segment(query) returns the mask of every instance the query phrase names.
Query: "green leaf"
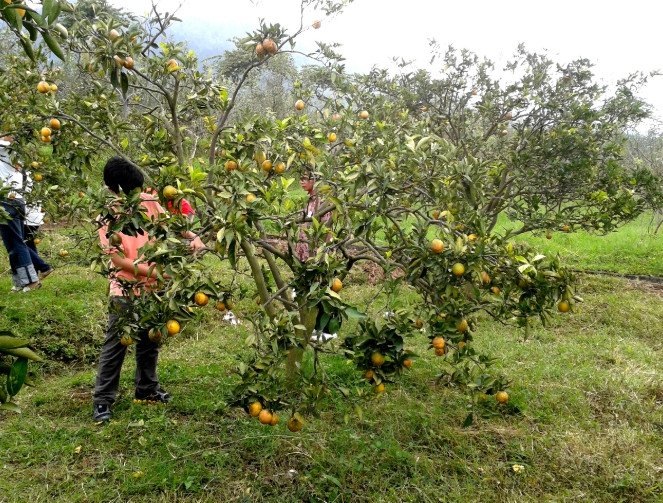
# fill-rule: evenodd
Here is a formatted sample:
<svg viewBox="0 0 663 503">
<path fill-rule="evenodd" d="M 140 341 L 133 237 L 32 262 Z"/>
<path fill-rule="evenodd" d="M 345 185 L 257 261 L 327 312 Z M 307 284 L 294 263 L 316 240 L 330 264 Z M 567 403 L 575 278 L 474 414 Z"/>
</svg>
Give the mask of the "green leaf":
<svg viewBox="0 0 663 503">
<path fill-rule="evenodd" d="M 14 362 L 7 378 L 7 390 L 9 395 L 13 396 L 17 394 L 23 385 L 27 376 L 28 366 L 28 359 L 24 357 L 20 357 Z"/>
<path fill-rule="evenodd" d="M 20 37 L 19 40 L 26 54 L 32 61 L 36 61 L 35 55 L 34 52 L 32 45 L 29 40 L 24 39 L 26 38 Z"/>
<path fill-rule="evenodd" d="M 463 422 L 462 425 L 463 428 L 466 428 L 472 425 L 473 423 L 473 414 L 474 413 L 470 412 Z"/>
<path fill-rule="evenodd" d="M 30 349 L 25 347 L 13 349 L 7 349 L 3 351 L 6 353 L 18 357 L 23 357 L 37 362 L 41 362 L 44 360 L 40 356 Z"/>
<path fill-rule="evenodd" d="M 126 98 L 126 95 L 128 91 L 129 83 L 127 74 L 121 71 L 120 75 L 121 85 L 121 89 L 123 97 Z"/>
<path fill-rule="evenodd" d="M 27 346 L 29 342 L 28 340 L 6 335 L 0 335 L 0 351 L 7 349 L 13 349 Z"/>
<path fill-rule="evenodd" d="M 47 45 L 51 50 L 55 56 L 57 56 L 60 60 L 65 61 L 65 56 L 59 44 L 51 35 L 48 31 L 43 31 L 42 36 Z"/>
</svg>

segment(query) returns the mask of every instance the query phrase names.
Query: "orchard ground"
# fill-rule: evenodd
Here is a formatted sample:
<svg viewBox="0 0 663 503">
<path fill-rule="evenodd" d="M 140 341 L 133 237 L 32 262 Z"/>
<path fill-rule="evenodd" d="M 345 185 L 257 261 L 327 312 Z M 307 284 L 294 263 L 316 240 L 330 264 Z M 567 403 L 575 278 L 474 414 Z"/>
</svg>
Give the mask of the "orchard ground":
<svg viewBox="0 0 663 503">
<path fill-rule="evenodd" d="M 483 319 L 473 345 L 498 358 L 497 368 L 513 379 L 510 401 L 522 411 L 511 415 L 493 406 L 480 406 L 473 426 L 462 428 L 469 401 L 462 392 L 434 384 L 442 360 L 427 349 L 425 336 L 407 341 L 420 356 L 398 385 L 389 385 L 384 395 L 363 401 L 361 419 L 347 402 L 331 399 L 318 418 L 309 417 L 302 433 L 292 434 L 282 425 L 266 428 L 238 409 L 228 407 L 224 401 L 236 381 L 232 369 L 246 352 L 243 343 L 251 325 L 230 326 L 214 308 L 205 308 L 161 353 L 160 376 L 164 387 L 176 397 L 172 405 L 149 407 L 132 404 L 133 361 L 127 360 L 113 422 L 102 428 L 91 423 L 91 395 L 95 353 L 105 322 L 106 281 L 85 268 L 55 258 L 61 246 L 74 246 L 64 230 L 47 233 L 41 247 L 59 269 L 42 289 L 26 295 L 1 295 L 0 305 L 9 306 L 2 314 L 0 328 L 13 323 L 41 349 L 73 364 L 66 366 L 48 364 L 44 379 L 18 396 L 23 415 L 0 414 L 0 501 L 173 501 L 186 498 L 197 501 L 576 501 L 657 501 L 663 498 L 663 343 L 660 326 L 663 318 L 663 292 L 645 284 L 604 277 L 581 276 L 579 292 L 585 299 L 572 314 L 556 317 L 551 327 L 534 326 L 526 340 L 522 331 Z M 555 233 L 552 240 L 530 238 L 545 252 L 560 252 L 574 267 L 663 276 L 663 235 L 647 235 L 648 219 L 644 217 L 608 237 Z M 366 273 L 358 272 L 347 282 L 342 294 L 363 306 L 375 290 L 366 286 Z M 344 386 L 370 389 L 345 361 L 335 358 L 331 368 Z M 241 318 L 257 308 L 249 297 L 237 305 L 236 312 Z M 9 291 L 9 277 L 0 276 L 0 291 Z M 73 252 L 68 261 L 75 262 L 82 255 Z M 372 308 L 379 316 L 379 299 Z"/>
</svg>

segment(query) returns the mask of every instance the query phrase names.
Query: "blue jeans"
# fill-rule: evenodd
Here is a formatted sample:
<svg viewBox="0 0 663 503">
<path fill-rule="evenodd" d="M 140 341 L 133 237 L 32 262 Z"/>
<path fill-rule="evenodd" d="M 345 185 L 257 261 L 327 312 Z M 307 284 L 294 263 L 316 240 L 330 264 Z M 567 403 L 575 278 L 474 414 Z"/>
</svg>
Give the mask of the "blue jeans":
<svg viewBox="0 0 663 503">
<path fill-rule="evenodd" d="M 25 205 L 23 201 L 18 199 L 10 201 L 1 201 L 0 203 L 9 216 L 11 220 L 4 224 L 0 224 L 0 234 L 4 245 L 8 252 L 14 287 L 24 287 L 39 280 L 37 273 L 49 270 L 50 266 L 45 262 L 41 258 L 36 252 L 32 250 L 25 244 L 23 234 L 23 223 L 25 212 Z"/>
</svg>

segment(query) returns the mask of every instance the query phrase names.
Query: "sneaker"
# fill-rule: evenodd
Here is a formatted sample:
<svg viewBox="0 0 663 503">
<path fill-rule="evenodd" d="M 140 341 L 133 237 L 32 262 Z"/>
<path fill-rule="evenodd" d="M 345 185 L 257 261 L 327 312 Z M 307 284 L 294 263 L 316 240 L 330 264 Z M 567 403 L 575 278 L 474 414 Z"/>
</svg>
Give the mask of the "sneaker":
<svg viewBox="0 0 663 503">
<path fill-rule="evenodd" d="M 32 283 L 24 287 L 20 290 L 19 291 L 23 293 L 27 293 L 34 290 L 41 288 L 42 286 L 41 282 L 37 281 L 37 282 Z"/>
<path fill-rule="evenodd" d="M 94 409 L 93 418 L 95 422 L 99 423 L 108 422 L 111 418 L 111 410 L 109 404 L 94 404 Z"/>
<path fill-rule="evenodd" d="M 52 267 L 50 267 L 50 268 L 44 271 L 38 273 L 39 279 L 42 280 L 44 279 L 48 276 L 53 272 L 54 272 L 54 268 Z"/>
<path fill-rule="evenodd" d="M 149 404 L 164 403 L 168 403 L 172 400 L 172 396 L 168 393 L 161 389 L 157 389 L 157 390 L 148 394 L 141 394 L 136 391 L 135 396 L 134 403 L 145 403 Z"/>
</svg>

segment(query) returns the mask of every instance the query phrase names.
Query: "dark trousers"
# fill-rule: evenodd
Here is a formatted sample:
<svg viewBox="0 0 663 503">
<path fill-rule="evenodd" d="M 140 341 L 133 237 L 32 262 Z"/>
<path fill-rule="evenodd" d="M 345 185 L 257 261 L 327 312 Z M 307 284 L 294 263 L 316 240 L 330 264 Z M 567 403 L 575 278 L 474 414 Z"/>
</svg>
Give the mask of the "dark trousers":
<svg viewBox="0 0 663 503">
<path fill-rule="evenodd" d="M 43 261 L 36 251 L 30 249 L 24 242 L 23 230 L 23 226 L 25 211 L 25 203 L 21 200 L 17 199 L 10 201 L 3 201 L 0 203 L 4 209 L 9 215 L 10 221 L 0 225 L 0 235 L 4 245 L 8 253 L 14 286 L 23 287 L 38 281 L 37 271 L 41 272 L 50 269 L 49 265 Z"/>
<path fill-rule="evenodd" d="M 36 253 L 38 253 L 34 240 L 36 237 L 39 230 L 39 226 L 33 226 L 25 224 L 24 223 L 23 232 L 24 241 L 28 247 Z"/>
<path fill-rule="evenodd" d="M 120 341 L 120 336 L 122 332 L 121 319 L 130 313 L 131 306 L 128 299 L 121 297 L 111 297 L 109 304 L 109 320 L 104 343 L 101 352 L 94 394 L 94 403 L 111 405 L 115 400 L 119 385 L 121 370 L 127 349 Z M 146 396 L 158 390 L 159 386 L 156 369 L 159 349 L 158 344 L 149 340 L 147 330 L 131 335 L 136 342 L 136 368 L 135 377 L 136 395 L 141 396 Z"/>
</svg>

